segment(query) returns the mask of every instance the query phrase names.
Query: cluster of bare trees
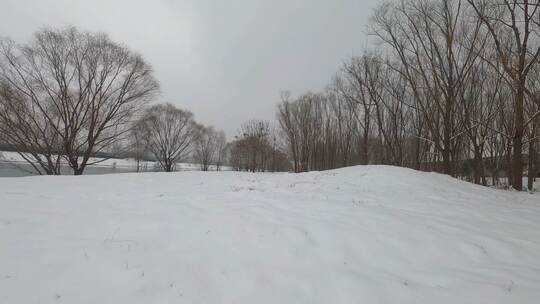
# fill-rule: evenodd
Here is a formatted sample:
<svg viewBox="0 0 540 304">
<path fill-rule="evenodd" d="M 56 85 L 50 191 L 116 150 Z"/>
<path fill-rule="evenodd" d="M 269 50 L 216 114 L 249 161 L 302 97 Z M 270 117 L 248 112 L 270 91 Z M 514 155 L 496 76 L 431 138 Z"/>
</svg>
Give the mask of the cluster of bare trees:
<svg viewBox="0 0 540 304">
<path fill-rule="evenodd" d="M 225 134 L 197 124 L 190 112 L 179 109 L 170 104 L 162 104 L 146 107 L 147 103 L 156 96 L 159 87 L 151 68 L 139 55 L 112 41 L 104 34 L 99 33 L 81 32 L 74 28 L 58 30 L 47 29 L 37 32 L 28 44 L 18 44 L 8 39 L 0 40 L 0 143 L 19 153 L 39 174 L 60 175 L 62 166 L 68 165 L 76 176 L 84 173 L 85 167 L 104 160 L 93 158 L 101 153 L 116 150 L 129 151 L 137 160 L 137 171 L 140 171 L 140 159 L 155 159 L 163 171 L 173 171 L 178 161 L 194 156 L 204 171 L 212 164 L 220 168 L 223 161 L 225 142 Z"/>
<path fill-rule="evenodd" d="M 371 31 L 379 47 L 346 61 L 326 90 L 318 94 L 309 93 L 292 100 L 288 94 L 284 94 L 277 115 L 296 172 L 334 168 L 348 165 L 373 163 L 403 166 L 426 170 L 433 170 L 456 176 L 469 178 L 476 183 L 496 183 L 504 176 L 514 188 L 521 190 L 524 170 L 528 169 L 528 187 L 532 189 L 532 183 L 537 173 L 540 102 L 538 57 L 540 53 L 540 1 L 514 0 L 398 0 L 383 3 L 373 15 Z"/>
<path fill-rule="evenodd" d="M 264 172 L 275 172 L 288 171 L 290 168 L 290 162 L 286 154 L 281 147 L 276 129 L 271 126 L 269 122 L 263 121 L 251 120 L 242 125 L 240 131 L 240 135 L 236 136 L 235 140 L 228 144 L 229 162 L 233 169 L 239 171 Z"/>
<path fill-rule="evenodd" d="M 223 163 L 226 140 L 224 132 L 219 132 L 210 127 L 202 126 L 195 121 L 191 112 L 180 109 L 169 103 L 153 105 L 145 110 L 142 115 L 135 123 L 131 132 L 131 145 L 139 164 L 141 159 L 145 158 L 150 154 L 150 159 L 155 159 L 163 171 L 170 172 L 175 171 L 178 163 L 193 158 L 199 163 L 202 171 L 208 171 L 211 165 L 216 165 L 216 170 L 220 170 Z"/>
<path fill-rule="evenodd" d="M 224 131 L 217 131 L 212 127 L 199 126 L 196 138 L 195 137 L 194 158 L 200 165 L 201 171 L 208 171 L 210 166 L 211 165 L 215 165 L 217 171 L 220 171 L 225 160 L 226 137 Z"/>
<path fill-rule="evenodd" d="M 290 101 L 290 95 L 286 93 L 282 94 L 283 101 L 278 108 L 278 120 L 286 140 L 295 172 L 301 172 L 313 170 L 322 170 L 347 166 L 360 163 L 367 165 L 368 161 L 360 161 L 360 157 L 363 152 L 357 149 L 363 146 L 357 141 L 361 138 L 359 124 L 354 114 L 358 114 L 353 103 L 345 103 L 338 99 L 336 94 L 329 91 L 320 94 L 308 93 L 303 95 L 294 101 Z"/>
<path fill-rule="evenodd" d="M 91 157 L 125 139 L 129 133 L 132 117 L 158 92 L 158 84 L 153 76 L 151 67 L 138 55 L 113 42 L 105 35 L 79 31 L 73 28 L 59 30 L 43 30 L 37 33 L 29 44 L 18 44 L 8 39 L 0 40 L 0 140 L 18 152 L 39 174 L 60 174 L 61 165 L 65 162 L 72 168 L 75 175 L 81 175 L 88 165 L 92 164 Z"/>
</svg>

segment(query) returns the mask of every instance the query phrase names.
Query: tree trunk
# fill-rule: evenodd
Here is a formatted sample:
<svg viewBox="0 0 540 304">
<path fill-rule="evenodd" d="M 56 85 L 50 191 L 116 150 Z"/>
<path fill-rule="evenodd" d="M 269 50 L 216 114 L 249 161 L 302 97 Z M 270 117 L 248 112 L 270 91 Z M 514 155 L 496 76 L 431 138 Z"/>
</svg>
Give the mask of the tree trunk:
<svg viewBox="0 0 540 304">
<path fill-rule="evenodd" d="M 450 155 L 451 155 L 449 150 L 445 147 L 442 151 L 443 172 L 445 174 L 452 175 L 452 169 Z"/>
<path fill-rule="evenodd" d="M 474 161 L 473 159 L 474 165 L 474 182 L 475 184 L 479 184 L 482 182 L 486 183 L 485 182 L 484 176 L 482 152 L 480 147 L 475 145 L 474 150 Z"/>
<path fill-rule="evenodd" d="M 519 191 L 523 191 L 523 157 L 522 155 L 523 145 L 522 141 L 524 133 L 524 90 L 521 81 L 518 85 L 515 103 L 515 131 L 513 139 L 512 171 L 512 184 L 513 188 Z"/>
<path fill-rule="evenodd" d="M 536 160 L 536 156 L 535 141 L 531 141 L 529 144 L 528 157 L 528 176 L 527 187 L 530 192 L 534 189 L 534 183 L 536 175 L 536 165 L 535 167 Z"/>
<path fill-rule="evenodd" d="M 369 163 L 369 151 L 368 147 L 369 143 L 369 138 L 366 133 L 368 132 L 365 132 L 363 139 L 363 145 L 361 148 L 361 164 L 364 165 L 368 165 Z"/>
</svg>

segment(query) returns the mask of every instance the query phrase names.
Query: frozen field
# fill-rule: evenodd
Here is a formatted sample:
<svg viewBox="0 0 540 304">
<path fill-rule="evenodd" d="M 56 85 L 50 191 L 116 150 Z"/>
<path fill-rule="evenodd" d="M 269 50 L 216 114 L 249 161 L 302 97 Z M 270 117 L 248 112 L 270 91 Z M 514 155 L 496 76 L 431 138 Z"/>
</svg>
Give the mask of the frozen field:
<svg viewBox="0 0 540 304">
<path fill-rule="evenodd" d="M 330 303 L 538 303 L 540 296 L 540 195 L 500 191 L 473 185 L 441 175 L 383 166 L 368 166 L 302 174 L 255 174 L 231 172 L 198 172 L 129 174 L 92 176 L 29 177 L 0 179 L 0 303 Z"/>
</svg>

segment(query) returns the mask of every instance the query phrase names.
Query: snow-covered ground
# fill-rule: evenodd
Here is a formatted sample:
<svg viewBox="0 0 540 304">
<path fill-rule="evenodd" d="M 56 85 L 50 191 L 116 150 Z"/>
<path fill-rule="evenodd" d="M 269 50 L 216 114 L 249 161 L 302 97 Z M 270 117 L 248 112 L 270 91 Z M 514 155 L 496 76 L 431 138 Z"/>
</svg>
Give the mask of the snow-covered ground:
<svg viewBox="0 0 540 304">
<path fill-rule="evenodd" d="M 200 172 L 123 174 L 119 175 L 4 178 L 0 182 L 0 303 L 321 303 L 538 303 L 540 296 L 540 195 L 495 190 L 463 182 L 441 175 L 383 166 L 368 166 L 302 174 L 255 174 L 232 172 Z"/>
</svg>

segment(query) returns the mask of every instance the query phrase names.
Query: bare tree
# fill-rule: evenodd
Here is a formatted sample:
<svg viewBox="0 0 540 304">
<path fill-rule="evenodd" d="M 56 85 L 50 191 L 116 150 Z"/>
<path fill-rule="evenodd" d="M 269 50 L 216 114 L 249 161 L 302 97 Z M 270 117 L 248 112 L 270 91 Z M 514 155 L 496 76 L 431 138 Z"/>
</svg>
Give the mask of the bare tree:
<svg viewBox="0 0 540 304">
<path fill-rule="evenodd" d="M 149 108 L 138 123 L 142 125 L 145 133 L 143 137 L 147 140 L 146 145 L 157 160 L 161 168 L 167 172 L 171 172 L 175 170 L 177 162 L 185 158 L 190 154 L 193 142 L 197 134 L 197 126 L 193 118 L 193 113 L 179 109 L 171 104 L 167 103 L 155 105 Z"/>
<path fill-rule="evenodd" d="M 371 90 L 375 87 L 370 85 L 368 77 L 368 70 L 369 60 L 367 56 L 361 57 L 353 57 L 342 66 L 339 76 L 334 80 L 335 86 L 340 94 L 348 104 L 349 112 L 353 113 L 359 127 L 360 137 L 359 148 L 361 160 L 361 164 L 366 165 L 370 163 L 370 159 L 369 155 L 370 149 L 370 137 L 372 136 L 374 103 L 372 98 L 376 98 Z"/>
<path fill-rule="evenodd" d="M 130 142 L 131 150 L 136 161 L 136 172 L 140 172 L 142 168 L 141 167 L 141 162 L 144 158 L 148 150 L 147 143 L 148 145 L 149 139 L 145 137 L 149 135 L 147 131 L 143 120 L 138 120 L 133 126 L 131 130 L 130 137 Z"/>
<path fill-rule="evenodd" d="M 217 158 L 219 158 L 222 151 L 224 145 L 222 136 L 220 137 L 222 133 L 218 132 L 212 127 L 198 126 L 197 134 L 194 143 L 194 157 L 199 163 L 202 171 L 208 171 L 210 166 L 211 165 L 217 163 Z"/>
<path fill-rule="evenodd" d="M 29 44 L 21 45 L 9 40 L 1 40 L 0 45 L 0 82 L 3 88 L 1 103 L 3 108 L 7 111 L 0 122 L 4 132 L 9 132 L 2 138 L 17 150 L 30 164 L 37 163 L 48 174 L 58 173 L 50 163 L 58 163 L 58 158 L 51 155 L 61 155 L 72 169 L 75 175 L 81 175 L 87 166 L 92 164 L 91 157 L 125 139 L 129 131 L 133 116 L 158 91 L 158 85 L 152 74 L 152 70 L 141 56 L 110 40 L 107 35 L 99 33 L 81 32 L 74 28 L 60 30 L 46 29 L 36 33 L 33 40 Z M 21 144 L 21 134 L 32 130 L 26 144 Z"/>
<path fill-rule="evenodd" d="M 29 163 L 38 174 L 59 175 L 61 171 L 62 160 L 61 156 L 62 146 L 61 138 L 55 130 L 55 125 L 58 121 L 58 117 L 54 116 L 51 110 L 49 114 L 50 120 L 24 96 L 17 91 L 12 89 L 7 83 L 3 82 L 0 88 L 0 139 L 7 144 L 8 147 L 15 150 L 23 159 Z"/>
<path fill-rule="evenodd" d="M 217 134 L 216 142 L 217 146 L 216 151 L 216 171 L 221 171 L 226 158 L 227 146 L 227 144 L 225 132 L 221 131 Z"/>
</svg>

